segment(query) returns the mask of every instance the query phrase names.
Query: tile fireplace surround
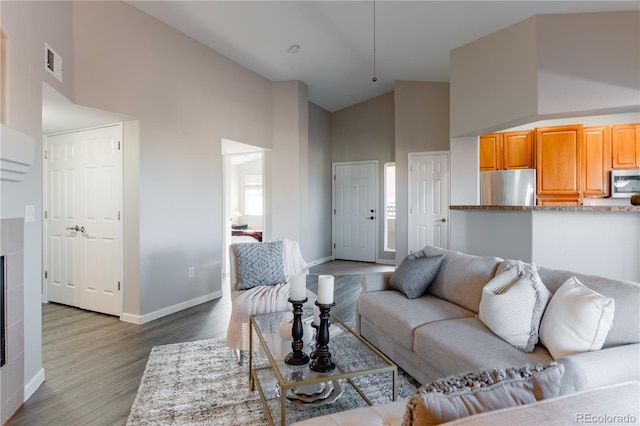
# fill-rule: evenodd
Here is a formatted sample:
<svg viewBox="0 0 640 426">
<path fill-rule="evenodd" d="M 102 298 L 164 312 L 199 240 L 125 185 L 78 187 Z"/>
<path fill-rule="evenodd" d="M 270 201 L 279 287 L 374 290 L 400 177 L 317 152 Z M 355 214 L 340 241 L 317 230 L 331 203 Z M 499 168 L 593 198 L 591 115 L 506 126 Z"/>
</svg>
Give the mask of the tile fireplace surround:
<svg viewBox="0 0 640 426">
<path fill-rule="evenodd" d="M 5 256 L 5 269 L 6 273 L 5 286 L 5 309 L 3 313 L 6 319 L 5 323 L 6 351 L 6 363 L 0 370 L 0 424 L 4 424 L 9 417 L 19 408 L 23 401 L 24 395 L 24 261 L 23 253 L 24 218 L 0 219 L 0 256 Z"/>
</svg>

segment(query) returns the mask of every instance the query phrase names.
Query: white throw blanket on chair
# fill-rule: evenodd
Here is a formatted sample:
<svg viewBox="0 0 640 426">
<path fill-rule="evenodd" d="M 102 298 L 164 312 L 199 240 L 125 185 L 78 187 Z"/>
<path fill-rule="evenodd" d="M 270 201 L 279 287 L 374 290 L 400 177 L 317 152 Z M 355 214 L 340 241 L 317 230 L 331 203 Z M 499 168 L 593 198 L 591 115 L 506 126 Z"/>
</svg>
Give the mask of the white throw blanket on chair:
<svg viewBox="0 0 640 426">
<path fill-rule="evenodd" d="M 290 288 L 289 282 L 274 285 L 253 287 L 247 290 L 238 290 L 237 258 L 231 252 L 231 268 L 230 279 L 232 308 L 230 321 L 227 333 L 226 345 L 233 348 L 244 351 L 249 350 L 249 338 L 250 316 L 255 314 L 287 311 L 292 309 L 288 300 Z M 300 273 L 308 273 L 308 266 L 302 257 L 297 241 L 284 239 L 284 261 L 285 273 L 288 278 L 292 275 Z M 307 296 L 309 300 L 305 306 L 315 303 L 316 298 L 314 294 L 307 290 Z"/>
</svg>

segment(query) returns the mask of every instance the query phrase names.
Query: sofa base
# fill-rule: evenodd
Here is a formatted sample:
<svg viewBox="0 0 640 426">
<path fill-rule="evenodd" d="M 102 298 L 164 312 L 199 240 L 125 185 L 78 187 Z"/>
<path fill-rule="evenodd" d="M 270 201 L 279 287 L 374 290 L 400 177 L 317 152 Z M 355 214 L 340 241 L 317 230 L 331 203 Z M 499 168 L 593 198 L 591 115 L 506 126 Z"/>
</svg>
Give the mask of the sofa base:
<svg viewBox="0 0 640 426">
<path fill-rule="evenodd" d="M 512 407 L 469 416 L 445 424 L 450 425 L 523 425 L 574 424 L 636 424 L 640 418 L 640 382 L 629 382 L 610 386 L 591 389 L 522 406 Z M 359 424 L 370 426 L 401 426 L 408 400 L 403 400 L 375 406 L 356 409 L 306 420 L 295 424 L 295 426 L 343 426 Z"/>
</svg>

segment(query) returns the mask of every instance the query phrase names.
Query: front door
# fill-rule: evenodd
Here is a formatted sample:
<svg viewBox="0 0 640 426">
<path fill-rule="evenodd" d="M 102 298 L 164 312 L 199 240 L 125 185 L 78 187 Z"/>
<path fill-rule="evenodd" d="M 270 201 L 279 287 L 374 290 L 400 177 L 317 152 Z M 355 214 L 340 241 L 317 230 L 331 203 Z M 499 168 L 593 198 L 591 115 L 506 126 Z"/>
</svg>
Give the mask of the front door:
<svg viewBox="0 0 640 426">
<path fill-rule="evenodd" d="M 378 183 L 377 174 L 378 166 L 377 162 L 357 162 L 355 163 L 335 163 L 333 167 L 334 185 L 333 184 L 334 220 L 333 226 L 334 232 L 334 259 L 376 262 L 376 227 L 378 222 L 377 205 L 377 189 Z"/>
<path fill-rule="evenodd" d="M 408 228 L 409 232 L 408 239 L 410 253 L 420 250 L 427 245 L 448 249 L 449 245 L 449 157 L 448 153 L 427 153 L 423 154 L 410 154 L 409 159 L 410 172 L 409 177 L 409 215 Z"/>
<path fill-rule="evenodd" d="M 121 281 L 122 273 L 122 125 L 117 124 L 104 127 L 48 136 L 46 156 L 46 225 L 47 233 L 46 280 L 48 300 L 102 313 L 117 315 L 122 313 Z"/>
</svg>

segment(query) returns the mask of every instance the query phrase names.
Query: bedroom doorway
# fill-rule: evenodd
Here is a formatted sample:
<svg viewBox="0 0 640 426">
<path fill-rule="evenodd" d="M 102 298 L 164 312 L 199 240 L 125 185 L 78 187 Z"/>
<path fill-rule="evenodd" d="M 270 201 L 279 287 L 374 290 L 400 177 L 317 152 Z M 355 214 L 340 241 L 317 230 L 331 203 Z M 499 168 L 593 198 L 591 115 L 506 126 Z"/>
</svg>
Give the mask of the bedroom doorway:
<svg viewBox="0 0 640 426">
<path fill-rule="evenodd" d="M 265 180 L 264 149 L 234 141 L 223 140 L 222 146 L 223 150 L 224 187 L 223 216 L 223 251 L 224 255 L 223 274 L 229 273 L 229 262 L 228 251 L 230 244 L 242 242 L 263 242 L 263 237 L 265 218 Z"/>
</svg>

